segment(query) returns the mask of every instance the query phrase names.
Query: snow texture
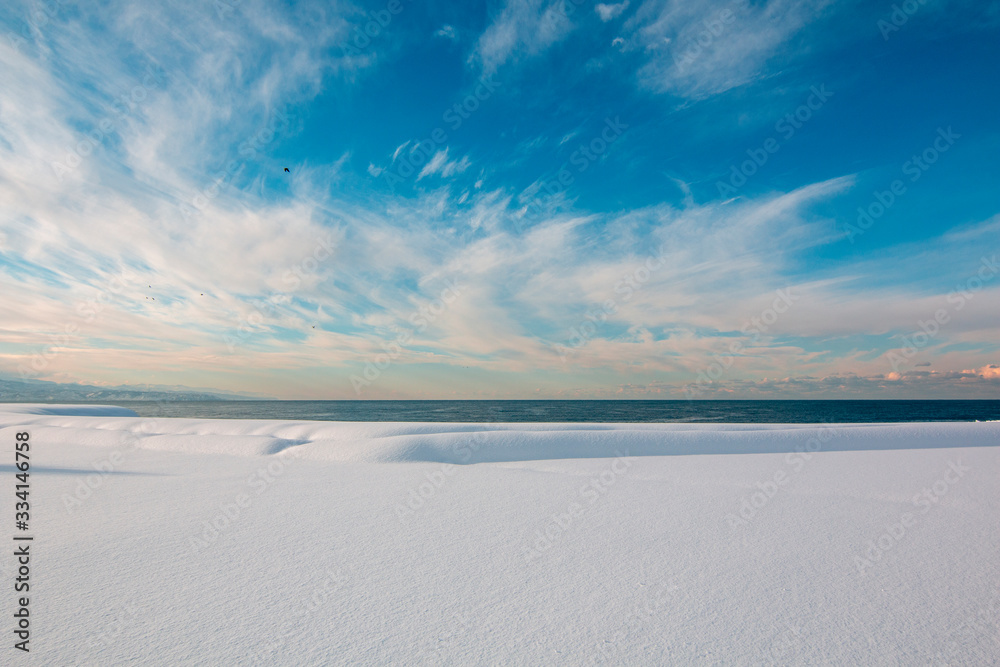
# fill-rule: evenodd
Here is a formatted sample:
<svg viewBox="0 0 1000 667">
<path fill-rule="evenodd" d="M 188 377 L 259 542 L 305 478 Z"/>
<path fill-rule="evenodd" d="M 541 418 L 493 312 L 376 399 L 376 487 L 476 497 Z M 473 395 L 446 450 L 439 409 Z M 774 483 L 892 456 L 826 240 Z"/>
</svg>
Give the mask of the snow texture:
<svg viewBox="0 0 1000 667">
<path fill-rule="evenodd" d="M 0 439 L 9 455 L 0 464 L 0 517 L 13 517 L 13 433 L 32 433 L 32 664 L 457 664 L 996 664 L 1000 659 L 1000 447 L 1000 423 L 820 425 L 355 423 L 141 418 L 114 406 L 0 405 Z M 15 577 L 12 550 L 3 550 L 1 581 Z M 13 595 L 0 600 L 5 618 L 12 619 Z"/>
</svg>

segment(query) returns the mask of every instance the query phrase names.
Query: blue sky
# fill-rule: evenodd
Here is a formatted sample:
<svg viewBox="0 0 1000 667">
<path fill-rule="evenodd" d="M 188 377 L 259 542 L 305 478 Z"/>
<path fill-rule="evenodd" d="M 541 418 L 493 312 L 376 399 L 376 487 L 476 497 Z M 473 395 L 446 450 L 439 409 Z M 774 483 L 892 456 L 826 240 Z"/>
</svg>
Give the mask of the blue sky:
<svg viewBox="0 0 1000 667">
<path fill-rule="evenodd" d="M 105 385 L 181 385 L 287 398 L 1000 398 L 999 126 L 1000 2 L 587 2 L 583 1 L 274 3 L 220 0 L 213 3 L 8 3 L 0 13 L 0 308 L 0 376 Z"/>
</svg>

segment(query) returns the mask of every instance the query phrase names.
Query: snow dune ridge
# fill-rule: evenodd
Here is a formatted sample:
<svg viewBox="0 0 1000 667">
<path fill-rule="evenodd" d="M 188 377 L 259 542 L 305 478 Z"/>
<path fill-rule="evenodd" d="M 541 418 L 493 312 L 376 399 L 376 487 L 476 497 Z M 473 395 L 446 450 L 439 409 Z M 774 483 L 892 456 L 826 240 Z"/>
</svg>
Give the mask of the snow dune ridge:
<svg viewBox="0 0 1000 667">
<path fill-rule="evenodd" d="M 78 444 L 105 448 L 136 449 L 242 456 L 278 456 L 323 461 L 362 462 L 434 462 L 460 464 L 633 456 L 778 453 L 793 451 L 850 451 L 941 448 L 1000 445 L 1000 422 L 957 423 L 831 424 L 709 424 L 454 423 L 354 422 L 140 418 L 132 411 L 110 406 L 0 404 L 0 428 L 32 428 L 32 438 L 39 442 Z"/>
</svg>

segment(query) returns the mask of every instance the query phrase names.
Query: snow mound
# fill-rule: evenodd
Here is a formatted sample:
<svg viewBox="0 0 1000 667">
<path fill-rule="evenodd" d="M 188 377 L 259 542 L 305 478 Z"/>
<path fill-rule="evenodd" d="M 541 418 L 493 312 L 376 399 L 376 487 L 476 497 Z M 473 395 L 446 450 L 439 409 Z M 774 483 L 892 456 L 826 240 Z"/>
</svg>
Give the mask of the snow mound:
<svg viewBox="0 0 1000 667">
<path fill-rule="evenodd" d="M 427 462 L 461 464 L 641 456 L 784 453 L 789 452 L 888 450 L 991 446 L 1000 445 L 1000 423 L 870 424 L 701 424 L 437 423 L 287 421 L 275 420 L 150 419 L 119 415 L 107 406 L 37 406 L 40 411 L 11 413 L 0 407 L 0 426 L 31 426 L 48 442 L 119 448 L 252 457 L 271 456 L 334 462 Z"/>
<path fill-rule="evenodd" d="M 750 424 L 357 423 L 143 418 L 42 405 L 44 414 L 0 408 L 0 439 L 12 448 L 14 430 L 31 431 L 31 527 L 39 577 L 31 594 L 31 616 L 44 622 L 30 647 L 39 665 L 246 665 L 544 665 L 999 664 L 1000 572 L 1000 423 L 754 425 Z M 10 581 L 21 566 L 12 547 L 0 553 L 0 580 Z M 17 497 L 1 492 L 0 515 L 11 518 Z M 0 467 L 13 480 L 13 454 Z"/>
</svg>

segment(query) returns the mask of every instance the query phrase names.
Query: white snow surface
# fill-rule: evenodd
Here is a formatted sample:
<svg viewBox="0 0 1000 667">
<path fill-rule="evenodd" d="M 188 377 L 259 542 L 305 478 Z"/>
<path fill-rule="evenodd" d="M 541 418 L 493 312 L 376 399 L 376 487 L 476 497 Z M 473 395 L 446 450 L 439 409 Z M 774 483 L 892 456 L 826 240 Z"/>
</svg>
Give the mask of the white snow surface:
<svg viewBox="0 0 1000 667">
<path fill-rule="evenodd" d="M 53 415 L 88 416 L 116 416 L 137 417 L 136 413 L 129 409 L 116 406 L 100 405 L 85 405 L 71 404 L 65 405 L 20 403 L 18 404 L 0 404 L 0 412 L 19 414 Z"/>
<path fill-rule="evenodd" d="M 383 423 L 141 418 L 112 406 L 0 404 L 0 436 L 6 460 L 0 462 L 0 515 L 14 534 L 14 433 L 28 431 L 31 444 L 31 664 L 71 665 L 308 664 L 598 665 L 735 664 L 998 664 L 1000 655 L 1000 423 L 800 425 L 706 424 L 536 424 Z M 2 550 L 0 609 L 12 630 L 14 550 Z"/>
</svg>

